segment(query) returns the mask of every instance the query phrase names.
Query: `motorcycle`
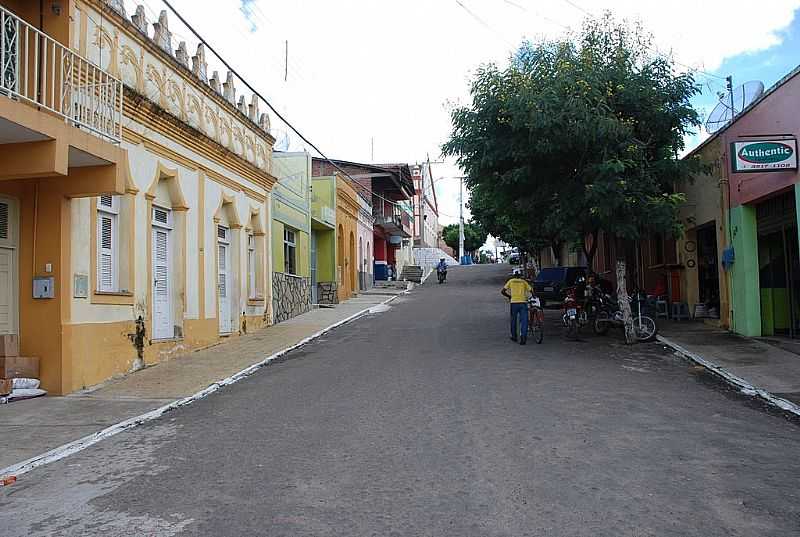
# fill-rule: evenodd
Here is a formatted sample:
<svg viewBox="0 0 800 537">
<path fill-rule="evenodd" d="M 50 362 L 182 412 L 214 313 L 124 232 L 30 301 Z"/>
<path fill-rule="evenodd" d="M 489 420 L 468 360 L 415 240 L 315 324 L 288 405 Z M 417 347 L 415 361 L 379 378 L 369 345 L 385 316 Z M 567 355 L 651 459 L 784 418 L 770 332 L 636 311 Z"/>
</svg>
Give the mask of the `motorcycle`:
<svg viewBox="0 0 800 537">
<path fill-rule="evenodd" d="M 599 335 L 605 335 L 612 326 L 624 329 L 624 321 L 622 312 L 617 301 L 610 294 L 602 294 L 597 297 L 597 309 L 594 321 L 594 332 Z M 657 326 L 653 318 L 642 313 L 642 303 L 646 300 L 637 292 L 627 298 L 629 302 L 636 305 L 636 310 L 632 311 L 633 319 L 633 325 L 636 338 L 639 342 L 647 342 L 655 338 L 657 334 Z"/>
<path fill-rule="evenodd" d="M 437 273 L 438 281 L 439 284 L 446 283 L 447 271 L 445 270 L 437 269 Z"/>
<path fill-rule="evenodd" d="M 566 337 L 572 339 L 577 339 L 581 328 L 587 323 L 587 318 L 586 313 L 576 297 L 576 288 L 572 287 L 565 290 L 565 297 L 562 302 L 562 321 L 566 329 Z"/>
</svg>

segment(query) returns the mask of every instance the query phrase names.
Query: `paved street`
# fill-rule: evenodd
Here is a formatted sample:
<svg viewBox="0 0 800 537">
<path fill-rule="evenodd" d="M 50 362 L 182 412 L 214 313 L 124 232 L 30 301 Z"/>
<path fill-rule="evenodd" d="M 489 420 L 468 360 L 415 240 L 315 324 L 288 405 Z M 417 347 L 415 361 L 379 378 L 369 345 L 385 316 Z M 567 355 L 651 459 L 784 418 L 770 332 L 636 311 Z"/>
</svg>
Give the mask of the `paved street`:
<svg viewBox="0 0 800 537">
<path fill-rule="evenodd" d="M 430 282 L 384 311 L 345 325 L 252 376 L 201 401 L 21 477 L 15 485 L 0 489 L 3 536 L 167 535 L 364 536 L 796 536 L 800 522 L 800 426 L 733 393 L 656 344 L 625 348 L 619 334 L 570 343 L 556 333 L 556 310 L 549 311 L 544 344 L 521 347 L 508 341 L 505 303 L 498 293 L 508 266 L 477 266 L 452 269 L 447 286 Z"/>
</svg>

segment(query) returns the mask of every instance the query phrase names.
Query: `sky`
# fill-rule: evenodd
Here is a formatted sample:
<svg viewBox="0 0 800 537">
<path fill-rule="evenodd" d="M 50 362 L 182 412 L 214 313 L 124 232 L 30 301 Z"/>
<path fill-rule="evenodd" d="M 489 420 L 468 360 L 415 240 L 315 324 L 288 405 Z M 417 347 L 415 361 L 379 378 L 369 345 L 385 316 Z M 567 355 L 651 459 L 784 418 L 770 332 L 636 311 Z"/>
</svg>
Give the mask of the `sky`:
<svg viewBox="0 0 800 537">
<path fill-rule="evenodd" d="M 482 63 L 504 64 L 523 40 L 555 37 L 580 28 L 583 18 L 609 10 L 620 18 L 641 22 L 654 36 L 658 50 L 672 55 L 681 70 L 694 69 L 705 93 L 693 101 L 702 115 L 710 112 L 724 86 L 724 76 L 733 75 L 735 85 L 750 80 L 762 80 L 767 88 L 800 63 L 800 0 L 670 0 L 390 0 L 171 0 L 172 5 L 185 17 L 195 30 L 312 143 L 329 157 L 360 162 L 419 162 L 431 158 L 442 223 L 457 222 L 460 171 L 452 160 L 442 160 L 440 150 L 450 131 L 450 110 L 456 105 L 469 103 L 469 78 Z M 311 149 L 272 114 L 272 126 L 280 145 L 292 150 Z M 151 23 L 164 7 L 161 0 L 124 0 L 129 14 L 134 12 L 136 3 L 143 3 Z M 186 39 L 191 56 L 198 41 L 172 16 L 169 21 L 175 43 Z M 701 131 L 686 141 L 692 148 L 708 135 Z M 218 69 L 224 81 L 224 68 L 210 60 L 209 70 Z"/>
</svg>

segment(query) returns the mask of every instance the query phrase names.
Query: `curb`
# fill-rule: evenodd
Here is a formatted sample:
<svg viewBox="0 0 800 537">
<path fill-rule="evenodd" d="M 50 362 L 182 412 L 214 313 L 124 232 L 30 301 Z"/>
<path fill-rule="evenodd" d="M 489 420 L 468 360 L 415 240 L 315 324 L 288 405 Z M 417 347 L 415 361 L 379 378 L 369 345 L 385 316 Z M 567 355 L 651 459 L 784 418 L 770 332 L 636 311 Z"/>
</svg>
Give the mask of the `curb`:
<svg viewBox="0 0 800 537">
<path fill-rule="evenodd" d="M 800 406 L 792 402 L 774 395 L 766 390 L 756 387 L 744 379 L 731 373 L 714 363 L 688 350 L 671 340 L 660 335 L 656 335 L 656 340 L 672 348 L 679 354 L 686 359 L 703 367 L 719 377 L 729 384 L 737 388 L 745 395 L 758 397 L 769 404 L 794 415 L 800 417 Z"/>
<path fill-rule="evenodd" d="M 276 359 L 311 342 L 332 330 L 370 313 L 377 306 L 387 304 L 410 291 L 405 291 L 362 310 L 321 330 L 306 337 L 298 342 L 267 357 L 228 377 L 215 382 L 192 395 L 179 399 L 153 410 L 117 423 L 99 431 L 62 445 L 51 450 L 5 468 L 0 469 L 0 485 L 3 478 L 15 478 L 34 469 L 59 460 L 81 451 L 105 439 L 158 418 L 168 412 L 191 404 L 212 394 L 225 386 L 233 384 L 253 374 Z"/>
</svg>

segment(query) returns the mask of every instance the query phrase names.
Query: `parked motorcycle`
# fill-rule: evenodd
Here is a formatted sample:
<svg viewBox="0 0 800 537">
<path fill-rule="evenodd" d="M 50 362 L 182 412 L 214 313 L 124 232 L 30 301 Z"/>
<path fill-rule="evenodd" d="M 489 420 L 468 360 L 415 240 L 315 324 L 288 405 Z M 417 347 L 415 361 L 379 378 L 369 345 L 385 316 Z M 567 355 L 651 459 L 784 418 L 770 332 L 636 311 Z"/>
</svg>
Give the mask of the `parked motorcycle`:
<svg viewBox="0 0 800 537">
<path fill-rule="evenodd" d="M 437 269 L 437 273 L 438 281 L 439 284 L 446 283 L 447 271 L 445 270 Z"/>
<path fill-rule="evenodd" d="M 596 303 L 596 312 L 593 325 L 594 332 L 599 335 L 605 335 L 612 326 L 624 329 L 624 321 L 622 312 L 616 299 L 607 293 L 597 296 Z M 641 342 L 649 341 L 655 338 L 657 334 L 657 326 L 653 318 L 642 313 L 642 305 L 646 298 L 639 293 L 634 293 L 634 295 L 627 297 L 632 307 L 633 323 L 636 339 Z"/>
<path fill-rule="evenodd" d="M 583 307 L 576 298 L 576 288 L 572 287 L 565 290 L 565 297 L 562 302 L 562 321 L 566 329 L 566 337 L 570 339 L 577 339 L 581 328 L 587 323 L 587 317 Z"/>
</svg>

